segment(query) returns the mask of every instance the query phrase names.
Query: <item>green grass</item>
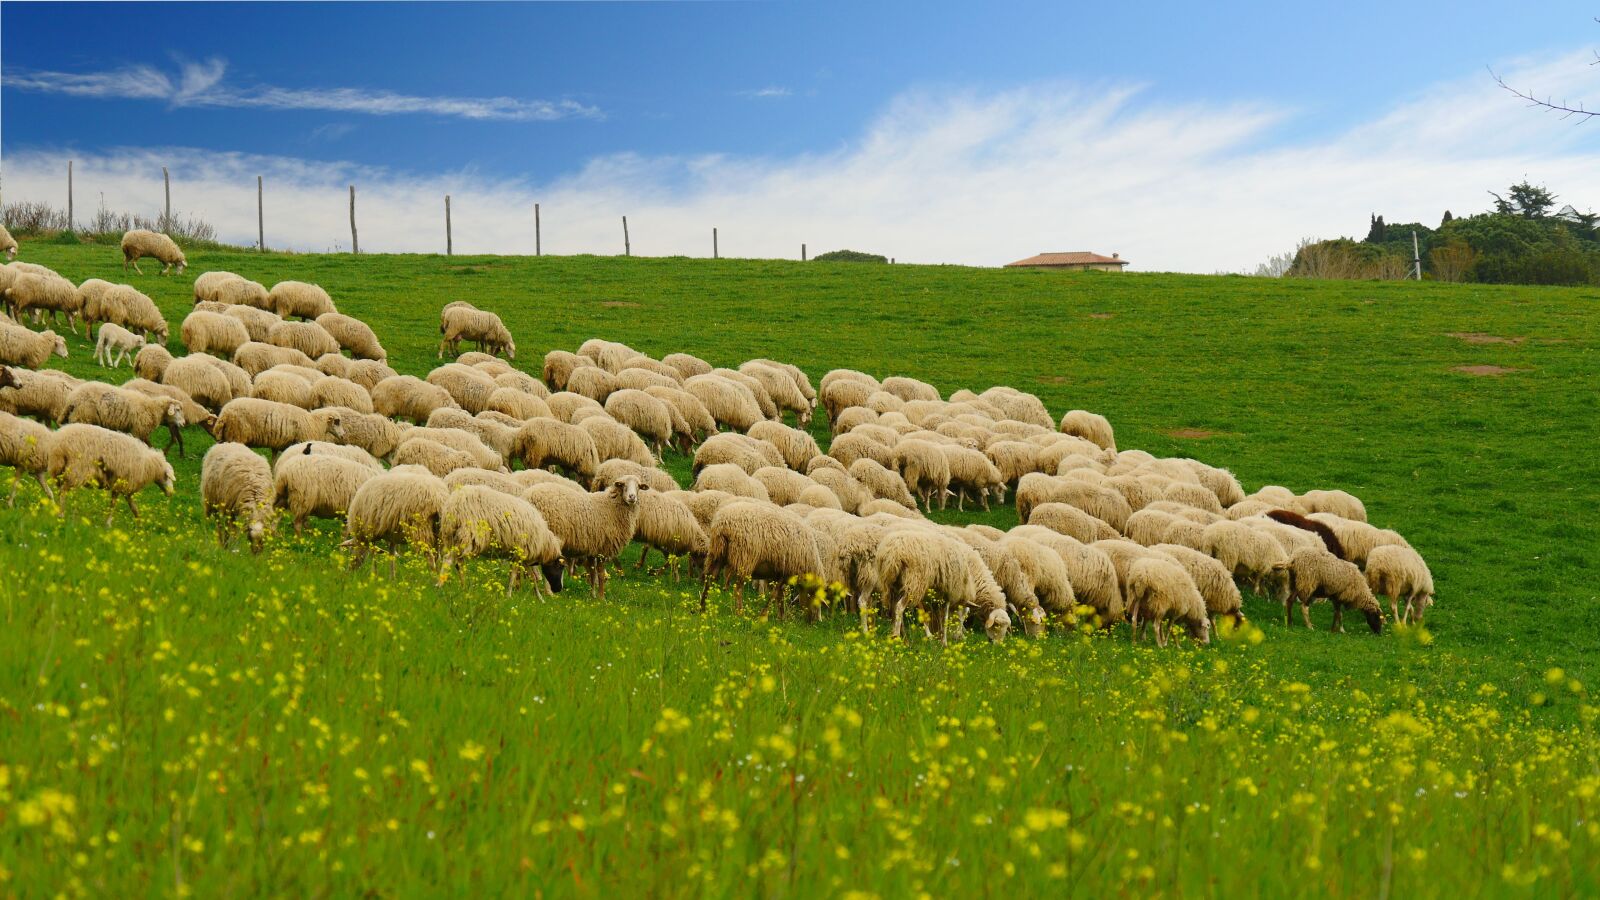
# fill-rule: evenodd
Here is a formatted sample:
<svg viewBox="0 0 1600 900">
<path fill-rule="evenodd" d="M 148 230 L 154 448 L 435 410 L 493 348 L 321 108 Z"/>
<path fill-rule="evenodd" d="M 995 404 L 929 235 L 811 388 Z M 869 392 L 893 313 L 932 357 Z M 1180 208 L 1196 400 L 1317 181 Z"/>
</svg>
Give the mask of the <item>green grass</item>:
<svg viewBox="0 0 1600 900">
<path fill-rule="evenodd" d="M 937 647 L 854 638 L 843 618 L 813 626 L 692 614 L 692 584 L 628 578 L 602 608 L 579 588 L 548 601 L 503 597 L 496 566 L 474 568 L 471 590 L 436 588 L 416 560 L 398 578 L 341 572 L 332 523 L 256 558 L 215 549 L 197 511 L 198 430 L 173 501 L 141 497 L 146 517 L 102 529 L 100 500 L 80 495 L 62 524 L 26 488 L 17 511 L 0 514 L 0 724 L 0 886 L 13 893 L 546 893 L 564 895 L 951 895 L 981 892 L 1255 894 L 1593 893 L 1600 889 L 1600 827 L 1592 822 L 1600 777 L 1587 692 L 1599 641 L 1595 290 L 1054 273 L 741 260 L 290 255 L 195 252 L 189 277 L 132 276 L 177 327 L 196 273 L 221 267 L 262 281 L 315 280 L 376 329 L 398 370 L 421 375 L 435 364 L 437 307 L 459 298 L 499 311 L 518 339 L 520 367 L 536 371 L 543 351 L 605 336 L 658 356 L 681 349 L 721 364 L 770 355 L 819 375 L 835 366 L 922 377 L 945 391 L 1004 383 L 1037 393 L 1054 413 L 1081 406 L 1110 416 L 1122 445 L 1229 466 L 1247 486 L 1342 487 L 1364 498 L 1373 522 L 1402 531 L 1432 564 L 1439 592 L 1428 635 L 1341 635 L 1284 628 L 1272 607 L 1251 597 L 1252 636 L 1204 650 L 1129 648 L 1124 634 Z M 28 244 L 23 255 L 72 277 L 124 280 L 114 248 Z M 76 339 L 65 368 L 81 376 L 122 378 L 92 366 L 92 348 Z M 1517 344 L 1468 344 L 1450 332 L 1524 338 Z M 1467 364 L 1515 368 L 1500 378 L 1454 372 Z M 1012 512 L 944 517 L 1013 525 Z"/>
</svg>

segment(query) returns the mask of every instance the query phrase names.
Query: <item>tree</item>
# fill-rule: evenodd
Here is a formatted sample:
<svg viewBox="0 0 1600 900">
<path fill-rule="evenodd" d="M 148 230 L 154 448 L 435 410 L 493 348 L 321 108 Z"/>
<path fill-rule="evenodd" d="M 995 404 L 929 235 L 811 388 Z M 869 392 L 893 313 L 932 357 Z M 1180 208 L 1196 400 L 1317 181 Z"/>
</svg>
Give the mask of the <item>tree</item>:
<svg viewBox="0 0 1600 900">
<path fill-rule="evenodd" d="M 1456 238 L 1432 250 L 1429 255 L 1431 273 L 1437 280 L 1449 282 L 1458 282 L 1466 280 L 1477 260 L 1478 254 L 1463 240 Z"/>
<path fill-rule="evenodd" d="M 1442 228 L 1450 223 L 1454 218 L 1450 210 L 1446 210 L 1443 215 L 1440 227 Z"/>
<path fill-rule="evenodd" d="M 1518 88 L 1508 84 L 1502 77 L 1491 69 L 1491 76 L 1499 86 L 1513 95 L 1527 102 L 1530 106 L 1557 113 L 1561 119 L 1574 118 L 1585 120 L 1600 115 L 1600 111 L 1591 111 L 1586 109 L 1585 105 L 1581 100 L 1575 103 L 1564 100 L 1558 104 L 1549 95 L 1541 99 L 1530 91 Z M 1590 65 L 1600 64 L 1600 52 L 1596 52 L 1596 60 Z M 1600 17 L 1595 20 L 1600 23 Z"/>
<path fill-rule="evenodd" d="M 1542 185 L 1534 185 L 1525 180 L 1508 188 L 1509 200 L 1492 191 L 1488 191 L 1494 199 L 1495 212 L 1504 215 L 1518 215 L 1524 218 L 1537 219 L 1545 217 L 1554 205 L 1557 197 Z"/>
<path fill-rule="evenodd" d="M 1386 227 L 1382 215 L 1372 215 L 1369 232 L 1365 240 L 1366 243 L 1378 244 L 1386 242 Z"/>
</svg>

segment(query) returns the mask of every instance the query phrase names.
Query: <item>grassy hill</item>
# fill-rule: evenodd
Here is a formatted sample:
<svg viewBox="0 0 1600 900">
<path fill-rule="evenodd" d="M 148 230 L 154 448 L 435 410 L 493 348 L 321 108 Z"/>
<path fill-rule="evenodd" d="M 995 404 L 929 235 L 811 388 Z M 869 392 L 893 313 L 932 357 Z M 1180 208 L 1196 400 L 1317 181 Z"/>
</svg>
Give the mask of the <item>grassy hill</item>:
<svg viewBox="0 0 1600 900">
<path fill-rule="evenodd" d="M 1347 489 L 1364 499 L 1373 523 L 1398 529 L 1430 560 L 1440 596 L 1427 635 L 1329 635 L 1324 605 L 1314 633 L 1282 627 L 1281 609 L 1250 597 L 1253 639 L 1163 653 L 1060 629 L 1046 641 L 938 648 L 857 640 L 841 618 L 817 627 L 691 615 L 694 584 L 632 578 L 602 610 L 580 589 L 553 599 L 503 598 L 487 565 L 469 591 L 436 588 L 418 563 L 398 580 L 340 572 L 331 526 L 254 559 L 214 548 L 194 499 L 203 435 L 194 430 L 174 501 L 142 498 L 148 516 L 99 529 L 101 507 L 82 496 L 62 524 L 31 494 L 0 522 L 6 640 L 0 642 L 0 707 L 27 736 L 4 753 L 0 862 L 24 894 L 71 882 L 97 892 L 379 890 L 816 894 L 970 892 L 1017 878 L 1021 889 L 1052 893 L 1292 891 L 1431 893 L 1537 881 L 1569 894 L 1600 888 L 1592 810 L 1596 759 L 1586 689 L 1599 647 L 1596 290 L 1019 271 L 733 260 L 194 254 L 186 277 L 123 276 L 115 248 L 24 244 L 24 257 L 75 279 L 130 280 L 157 300 L 178 331 L 195 273 L 226 268 L 260 281 L 313 280 L 374 327 L 398 370 L 420 375 L 436 364 L 438 307 L 459 298 L 499 312 L 518 339 L 518 366 L 537 372 L 543 351 L 605 336 L 655 356 L 686 350 L 723 365 L 768 355 L 819 375 L 835 366 L 920 377 L 947 392 L 1004 383 L 1039 394 L 1053 413 L 1087 407 L 1112 419 L 1120 446 L 1226 465 L 1245 483 Z M 63 367 L 82 377 L 126 378 L 97 368 L 81 338 Z M 945 517 L 1014 525 L 1014 512 Z"/>
</svg>

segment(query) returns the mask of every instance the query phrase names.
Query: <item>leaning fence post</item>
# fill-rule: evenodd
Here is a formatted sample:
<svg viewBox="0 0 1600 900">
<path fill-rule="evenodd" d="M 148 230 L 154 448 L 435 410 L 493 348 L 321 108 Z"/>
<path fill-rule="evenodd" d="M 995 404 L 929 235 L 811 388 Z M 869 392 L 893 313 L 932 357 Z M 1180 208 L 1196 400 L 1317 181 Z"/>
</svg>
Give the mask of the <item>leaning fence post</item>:
<svg viewBox="0 0 1600 900">
<path fill-rule="evenodd" d="M 164 233 L 171 230 L 170 178 L 167 167 L 162 166 L 164 185 L 164 210 L 161 229 Z"/>
<path fill-rule="evenodd" d="M 359 247 L 356 224 L 355 207 L 356 193 L 353 184 L 349 186 L 350 202 L 350 220 L 352 236 L 352 252 L 359 255 Z"/>
<path fill-rule="evenodd" d="M 74 231 L 73 185 L 73 161 L 69 160 L 67 178 L 67 231 Z"/>
<path fill-rule="evenodd" d="M 451 222 L 451 204 L 450 195 L 445 195 L 445 211 L 447 242 L 447 256 L 453 255 L 453 242 Z"/>
<path fill-rule="evenodd" d="M 265 252 L 264 233 L 263 187 L 263 177 L 258 174 L 258 252 Z"/>
<path fill-rule="evenodd" d="M 625 249 L 625 256 L 631 256 L 631 244 L 629 238 L 627 220 L 625 214 L 622 218 L 622 223 L 624 235 Z"/>
<path fill-rule="evenodd" d="M 535 208 L 536 255 L 536 256 L 542 256 L 542 243 L 540 213 L 540 204 L 536 203 Z"/>
</svg>

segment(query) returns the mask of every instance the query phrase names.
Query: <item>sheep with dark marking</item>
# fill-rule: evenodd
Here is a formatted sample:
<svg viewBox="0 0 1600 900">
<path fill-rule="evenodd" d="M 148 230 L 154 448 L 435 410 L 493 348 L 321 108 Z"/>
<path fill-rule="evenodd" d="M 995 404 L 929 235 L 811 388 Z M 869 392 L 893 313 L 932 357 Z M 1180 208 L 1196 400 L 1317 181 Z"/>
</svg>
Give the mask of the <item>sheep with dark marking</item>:
<svg viewBox="0 0 1600 900">
<path fill-rule="evenodd" d="M 213 428 L 217 441 L 229 441 L 270 450 L 274 456 L 293 444 L 330 437 L 336 441 L 344 437 L 342 418 L 332 414 L 321 423 L 299 407 L 255 398 L 244 397 L 231 400 L 222 409 Z"/>
<path fill-rule="evenodd" d="M 1342 557 L 1362 567 L 1367 566 L 1367 560 L 1372 551 L 1383 546 L 1394 546 L 1409 547 L 1409 543 L 1400 535 L 1392 530 L 1380 529 L 1363 521 L 1349 519 L 1332 513 L 1314 512 L 1306 518 L 1324 524 L 1336 535 L 1343 550 Z"/>
<path fill-rule="evenodd" d="M 1266 512 L 1266 517 L 1276 522 L 1310 533 L 1318 538 L 1329 552 L 1339 559 L 1347 559 L 1347 552 L 1334 530 L 1324 523 L 1311 519 L 1292 510 L 1279 509 Z"/>
</svg>

